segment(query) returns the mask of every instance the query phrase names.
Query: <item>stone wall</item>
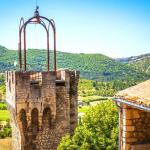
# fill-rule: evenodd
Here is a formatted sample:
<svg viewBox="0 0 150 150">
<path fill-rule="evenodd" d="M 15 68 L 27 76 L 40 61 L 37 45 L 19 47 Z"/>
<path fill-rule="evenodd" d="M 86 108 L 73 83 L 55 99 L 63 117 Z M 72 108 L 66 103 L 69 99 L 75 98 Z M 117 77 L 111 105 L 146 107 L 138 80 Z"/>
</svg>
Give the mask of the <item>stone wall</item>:
<svg viewBox="0 0 150 150">
<path fill-rule="evenodd" d="M 41 149 L 46 150 L 55 150 L 57 147 L 62 137 L 66 134 L 72 134 L 77 124 L 77 88 L 79 76 L 79 72 L 66 70 L 58 70 L 56 76 L 53 71 L 49 72 L 6 72 L 6 79 L 7 77 L 6 86 L 7 100 L 11 114 L 12 125 L 13 135 L 13 140 L 14 150 L 37 150 Z"/>
<path fill-rule="evenodd" d="M 146 145 L 150 143 L 150 113 L 145 111 L 133 108 L 128 106 L 124 104 L 120 106 L 120 146 L 121 150 L 130 150 L 137 149 L 134 147 L 136 147 L 135 145 Z M 150 150 L 150 147 L 149 148 Z"/>
<path fill-rule="evenodd" d="M 78 114 L 78 109 L 77 111 L 78 107 L 78 101 L 75 100 L 78 99 L 78 91 L 77 87 L 78 89 L 78 85 L 79 73 L 77 72 L 72 72 L 74 71 L 70 72 L 70 77 L 71 75 L 70 82 L 70 133 L 73 134 L 74 132 L 75 127 L 77 126 Z"/>
</svg>

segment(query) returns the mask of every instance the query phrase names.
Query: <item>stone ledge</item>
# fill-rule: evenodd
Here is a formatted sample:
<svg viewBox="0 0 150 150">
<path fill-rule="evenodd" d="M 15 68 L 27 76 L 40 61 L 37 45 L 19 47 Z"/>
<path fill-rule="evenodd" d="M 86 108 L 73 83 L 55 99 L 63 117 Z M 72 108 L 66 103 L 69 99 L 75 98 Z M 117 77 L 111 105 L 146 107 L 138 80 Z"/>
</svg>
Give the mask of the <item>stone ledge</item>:
<svg viewBox="0 0 150 150">
<path fill-rule="evenodd" d="M 150 150 L 150 144 L 140 144 L 136 145 L 131 145 L 131 149 L 134 150 Z"/>
<path fill-rule="evenodd" d="M 122 134 L 123 138 L 126 138 L 133 137 L 133 132 L 127 132 L 123 131 Z"/>
<path fill-rule="evenodd" d="M 129 126 L 133 125 L 133 121 L 132 120 L 124 119 L 123 120 L 123 125 L 125 126 Z"/>
<path fill-rule="evenodd" d="M 136 138 L 123 138 L 123 143 L 133 143 L 138 141 L 138 139 Z"/>
</svg>

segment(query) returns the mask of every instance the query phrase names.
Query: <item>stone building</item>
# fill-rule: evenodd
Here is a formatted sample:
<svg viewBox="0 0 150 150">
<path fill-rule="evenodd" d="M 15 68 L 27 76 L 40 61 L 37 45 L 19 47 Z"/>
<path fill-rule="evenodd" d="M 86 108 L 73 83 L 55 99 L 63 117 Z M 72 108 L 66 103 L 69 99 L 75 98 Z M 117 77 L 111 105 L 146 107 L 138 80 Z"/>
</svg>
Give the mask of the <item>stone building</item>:
<svg viewBox="0 0 150 150">
<path fill-rule="evenodd" d="M 57 147 L 62 137 L 66 134 L 73 134 L 75 128 L 78 120 L 77 116 L 77 112 L 78 104 L 77 106 L 78 89 L 77 91 L 79 76 L 79 71 L 72 71 L 65 69 L 57 70 L 56 65 L 56 30 L 55 23 L 53 19 L 49 19 L 40 15 L 38 9 L 40 8 L 37 6 L 33 17 L 29 18 L 26 23 L 22 17 L 20 21 L 19 32 L 19 59 L 20 71 L 10 71 L 6 72 L 6 98 L 10 112 L 11 116 L 12 132 L 12 142 L 13 150 L 56 150 Z M 47 71 L 29 71 L 27 67 L 26 58 L 26 31 L 27 25 L 31 24 L 38 24 L 43 26 L 46 32 L 47 40 Z M 53 57 L 54 65 L 51 69 L 50 60 L 50 44 L 52 45 L 49 41 L 50 35 L 53 40 L 53 46 L 52 50 L 54 50 Z M 51 27 L 53 35 L 49 33 Z"/>
<path fill-rule="evenodd" d="M 148 80 L 144 82 L 119 92 L 116 94 L 116 98 L 114 99 L 116 103 L 119 108 L 119 149 L 122 150 L 150 150 L 150 80 Z"/>
<path fill-rule="evenodd" d="M 40 150 L 55 150 L 61 139 L 65 134 L 72 134 L 77 124 L 77 88 L 79 76 L 79 72 L 66 70 L 58 70 L 56 76 L 53 71 L 47 72 L 34 72 L 30 71 L 26 72 L 14 71 L 6 72 L 6 79 L 7 103 L 9 104 L 9 108 L 11 116 L 13 148 L 13 150 L 33 150 L 31 149 Z"/>
</svg>

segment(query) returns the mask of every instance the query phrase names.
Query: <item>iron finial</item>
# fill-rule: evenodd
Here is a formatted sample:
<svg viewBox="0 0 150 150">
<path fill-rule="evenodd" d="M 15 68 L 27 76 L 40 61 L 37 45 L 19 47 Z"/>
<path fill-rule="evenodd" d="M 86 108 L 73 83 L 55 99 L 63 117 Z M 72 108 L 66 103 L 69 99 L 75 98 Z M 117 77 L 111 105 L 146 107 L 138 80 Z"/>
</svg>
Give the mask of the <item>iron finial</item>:
<svg viewBox="0 0 150 150">
<path fill-rule="evenodd" d="M 39 6 L 36 6 L 36 11 L 35 9 L 34 15 L 35 17 L 39 16 Z"/>
</svg>

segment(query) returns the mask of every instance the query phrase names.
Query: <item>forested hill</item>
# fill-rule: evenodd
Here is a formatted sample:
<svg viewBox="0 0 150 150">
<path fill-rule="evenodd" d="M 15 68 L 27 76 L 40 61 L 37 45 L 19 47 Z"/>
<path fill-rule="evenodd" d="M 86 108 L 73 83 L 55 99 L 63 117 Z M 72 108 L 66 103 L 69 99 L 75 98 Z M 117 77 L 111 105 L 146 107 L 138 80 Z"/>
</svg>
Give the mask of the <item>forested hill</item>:
<svg viewBox="0 0 150 150">
<path fill-rule="evenodd" d="M 131 63 L 144 60 L 147 59 L 149 59 L 150 57 L 150 53 L 146 53 L 148 54 L 144 54 L 136 56 L 127 57 L 121 58 L 117 58 L 116 61 L 127 63 Z"/>
<path fill-rule="evenodd" d="M 120 62 L 126 63 L 130 66 L 134 67 L 135 69 L 141 71 L 139 72 L 143 72 L 147 74 L 150 74 L 150 53 L 147 53 L 147 54 L 136 56 L 134 56 L 126 58 L 123 58 L 115 59 Z"/>
<path fill-rule="evenodd" d="M 128 81 L 128 80 L 141 81 L 148 79 L 150 75 L 142 72 L 137 69 L 131 65 L 126 64 L 121 62 L 119 62 L 111 58 L 101 54 L 86 54 L 80 53 L 82 54 L 76 54 L 57 51 L 57 64 L 58 68 L 66 68 L 79 70 L 82 78 L 83 77 L 89 79 L 97 80 L 102 81 L 123 80 Z M 31 49 L 27 50 L 27 64 L 31 65 L 28 65 L 28 69 L 37 70 L 45 70 L 46 68 L 46 50 L 42 50 Z M 19 60 L 18 59 L 18 51 L 12 50 L 8 50 L 7 48 L 0 46 L 0 72 L 3 72 L 7 70 L 14 70 L 19 69 L 14 66 L 14 62 Z M 50 56 L 50 61 L 53 62 L 53 54 L 51 51 Z M 51 67 L 52 69 L 52 65 L 51 63 Z"/>
</svg>

